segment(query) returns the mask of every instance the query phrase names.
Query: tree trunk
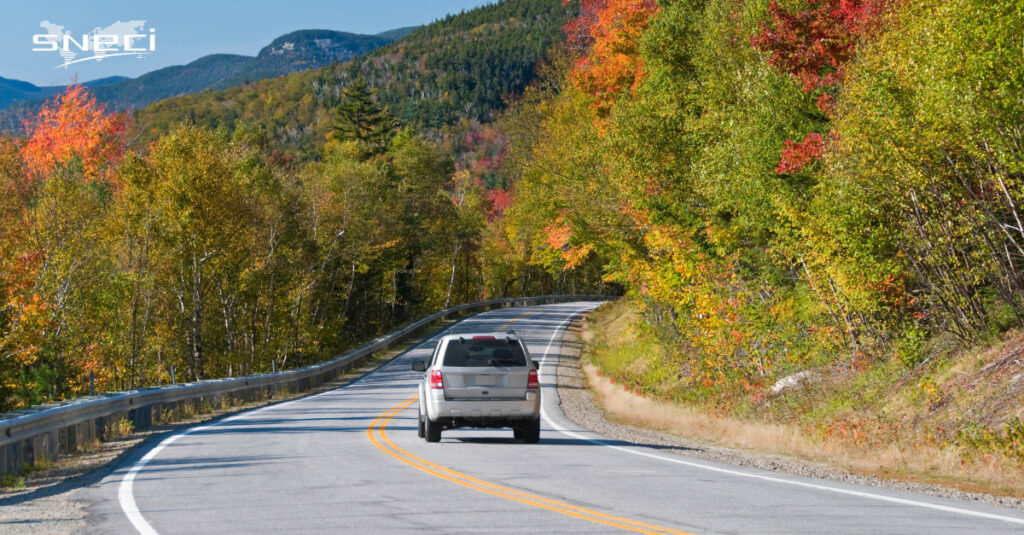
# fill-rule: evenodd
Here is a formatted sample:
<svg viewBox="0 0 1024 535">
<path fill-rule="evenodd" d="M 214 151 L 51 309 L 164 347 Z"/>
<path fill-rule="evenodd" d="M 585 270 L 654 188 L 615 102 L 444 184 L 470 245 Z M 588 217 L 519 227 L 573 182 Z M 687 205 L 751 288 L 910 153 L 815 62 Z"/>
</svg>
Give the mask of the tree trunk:
<svg viewBox="0 0 1024 535">
<path fill-rule="evenodd" d="M 448 308 L 450 305 L 452 292 L 454 284 L 456 273 L 457 262 L 459 249 L 459 245 L 456 245 L 453 252 L 452 268 L 449 283 L 447 290 L 446 298 L 444 308 Z"/>
</svg>

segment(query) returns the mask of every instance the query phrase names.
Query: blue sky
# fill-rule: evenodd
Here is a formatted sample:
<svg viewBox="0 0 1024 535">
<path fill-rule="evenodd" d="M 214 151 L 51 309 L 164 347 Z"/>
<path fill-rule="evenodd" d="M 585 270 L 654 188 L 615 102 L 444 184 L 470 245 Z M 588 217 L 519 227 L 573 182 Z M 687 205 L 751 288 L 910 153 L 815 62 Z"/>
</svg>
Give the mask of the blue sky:
<svg viewBox="0 0 1024 535">
<path fill-rule="evenodd" d="M 254 0 L 235 1 L 211 0 L 200 1 L 186 0 L 141 1 L 0 0 L 0 48 L 0 76 L 32 82 L 37 85 L 65 85 L 75 75 L 80 82 L 114 75 L 135 76 L 166 66 L 184 64 L 210 53 L 229 53 L 254 55 L 277 36 L 299 29 L 327 29 L 357 33 L 376 33 L 394 28 L 428 23 L 443 16 L 493 2 L 485 0 Z M 55 52 L 33 52 L 32 35 L 45 32 L 39 25 L 44 20 L 63 26 L 78 38 L 96 27 L 106 27 L 118 20 L 146 20 L 146 29 L 156 28 L 156 52 L 142 59 L 134 56 L 112 57 L 99 62 L 91 61 L 78 63 L 66 69 L 53 69 L 63 61 Z"/>
</svg>

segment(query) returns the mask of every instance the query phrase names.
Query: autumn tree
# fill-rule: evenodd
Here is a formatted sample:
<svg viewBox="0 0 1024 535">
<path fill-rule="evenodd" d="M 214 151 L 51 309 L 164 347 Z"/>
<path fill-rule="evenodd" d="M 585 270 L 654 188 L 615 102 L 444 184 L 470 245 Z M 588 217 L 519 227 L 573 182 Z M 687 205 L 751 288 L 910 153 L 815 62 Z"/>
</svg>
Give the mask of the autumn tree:
<svg viewBox="0 0 1024 535">
<path fill-rule="evenodd" d="M 126 116 L 107 113 L 84 87 L 74 85 L 44 105 L 38 116 L 25 123 L 28 136 L 17 145 L 4 142 L 3 191 L 10 196 L 4 201 L 4 225 L 0 275 L 7 290 L 4 307 L 6 314 L 0 352 L 14 359 L 18 389 L 2 403 L 33 403 L 82 393 L 88 371 L 97 373 L 102 384 L 111 371 L 100 366 L 105 351 L 104 312 L 109 307 L 104 286 L 111 268 L 104 246 L 104 228 L 117 186 L 113 170 L 125 151 Z"/>
<path fill-rule="evenodd" d="M 877 307 L 888 311 L 912 332 L 945 330 L 968 342 L 987 330 L 1021 323 L 1024 313 L 1020 221 L 1021 189 L 1016 177 L 1022 167 L 1021 133 L 1015 119 L 1022 112 L 1017 92 L 1022 80 L 1016 38 L 1024 28 L 1010 3 L 936 0 L 907 6 L 895 15 L 892 28 L 860 51 L 849 72 L 834 122 L 838 142 L 823 179 L 819 208 L 834 223 L 821 229 L 832 231 L 820 250 L 859 258 L 857 262 L 837 263 L 831 269 L 840 276 L 861 278 L 865 295 Z"/>
<path fill-rule="evenodd" d="M 195 127 L 184 126 L 155 143 L 144 169 L 136 172 L 135 184 L 144 185 L 153 220 L 141 219 L 134 223 L 144 226 L 132 232 L 138 236 L 152 235 L 146 238 L 147 257 L 151 257 L 157 285 L 174 298 L 163 310 L 170 322 L 166 327 L 179 343 L 189 377 L 200 380 L 214 369 L 207 353 L 222 354 L 227 348 L 219 347 L 208 337 L 217 313 L 218 295 L 225 290 L 220 285 L 237 279 L 251 261 L 249 248 L 254 234 L 262 230 L 253 191 L 262 182 L 268 180 L 265 169 L 251 160 L 252 155 L 223 137 Z"/>
<path fill-rule="evenodd" d="M 100 104 L 86 87 L 79 85 L 73 85 L 43 106 L 38 115 L 27 120 L 24 126 L 29 133 L 21 148 L 22 158 L 29 173 L 37 177 L 45 176 L 57 166 L 75 157 L 80 159 L 86 180 L 104 180 L 109 178 L 105 173 L 118 163 L 124 152 L 126 130 L 129 122 L 128 115 L 121 113 L 107 113 L 104 105 Z"/>
<path fill-rule="evenodd" d="M 787 10 L 777 1 L 772 1 L 768 7 L 769 22 L 762 22 L 760 33 L 750 41 L 755 47 L 769 54 L 767 63 L 793 77 L 804 93 L 814 96 L 818 111 L 826 118 L 832 116 L 836 100 L 849 63 L 855 56 L 857 48 L 877 28 L 881 17 L 895 2 L 891 0 L 806 0 L 794 11 Z M 797 173 L 821 156 L 829 136 L 825 131 L 807 133 L 801 141 L 786 140 L 775 172 L 781 174 Z"/>
<path fill-rule="evenodd" d="M 619 94 L 624 90 L 637 87 L 644 76 L 644 63 L 639 54 L 639 39 L 658 9 L 657 3 L 652 0 L 605 0 L 600 2 L 584 1 L 581 16 L 569 24 L 570 36 L 575 46 L 589 42 L 589 51 L 578 60 L 572 71 L 573 84 L 593 99 L 591 106 L 597 118 L 604 118 L 609 114 Z"/>
</svg>

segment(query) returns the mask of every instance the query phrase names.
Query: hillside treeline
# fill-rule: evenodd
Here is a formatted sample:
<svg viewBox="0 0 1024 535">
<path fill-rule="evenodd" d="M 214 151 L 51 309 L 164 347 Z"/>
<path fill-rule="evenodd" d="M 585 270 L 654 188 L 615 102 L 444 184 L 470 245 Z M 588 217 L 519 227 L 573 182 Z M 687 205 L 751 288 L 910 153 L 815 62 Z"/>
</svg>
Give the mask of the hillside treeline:
<svg viewBox="0 0 1024 535">
<path fill-rule="evenodd" d="M 366 82 L 374 92 L 379 103 L 404 124 L 420 128 L 437 128 L 461 121 L 490 121 L 505 105 L 506 99 L 519 94 L 533 79 L 535 62 L 554 44 L 563 39 L 562 27 L 575 12 L 575 4 L 563 5 L 562 0 L 506 0 L 449 16 L 417 29 L 400 40 L 349 61 L 288 76 L 242 85 L 222 91 L 211 91 L 155 102 L 136 114 L 140 137 L 147 142 L 183 120 L 211 128 L 232 128 L 243 122 L 263 124 L 270 140 L 285 154 L 313 160 L 333 122 L 332 111 L 339 102 L 345 88 L 355 82 Z"/>
<path fill-rule="evenodd" d="M 567 26 L 568 40 L 542 82 L 534 85 L 506 122 L 516 161 L 514 199 L 502 224 L 507 237 L 554 273 L 595 262 L 604 266 L 604 278 L 626 284 L 668 356 L 655 366 L 626 373 L 616 379 L 649 392 L 736 408 L 754 406 L 780 376 L 815 367 L 861 369 L 881 362 L 911 368 L 933 356 L 934 350 L 972 343 L 1021 324 L 1024 313 L 1024 227 L 1022 220 L 1024 157 L 1022 138 L 1024 63 L 1020 62 L 1024 19 L 1019 2 L 980 0 L 583 0 L 581 15 Z"/>
<path fill-rule="evenodd" d="M 0 411 L 88 393 L 91 374 L 99 392 L 156 385 L 183 381 L 265 372 L 318 362 L 418 315 L 461 302 L 500 296 L 593 290 L 576 286 L 572 277 L 552 277 L 541 269 L 485 253 L 501 248 L 487 236 L 502 202 L 488 194 L 481 177 L 488 165 L 469 167 L 451 156 L 453 148 L 424 139 L 383 111 L 362 84 L 344 95 L 333 115 L 332 132 L 314 162 L 296 166 L 281 158 L 260 128 L 243 125 L 228 133 L 188 124 L 178 124 L 143 150 L 128 150 L 129 116 L 107 113 L 85 87 L 73 87 L 43 108 L 24 138 L 0 138 Z M 488 159 L 502 145 L 484 132 L 471 136 L 462 147 L 466 158 Z"/>
</svg>

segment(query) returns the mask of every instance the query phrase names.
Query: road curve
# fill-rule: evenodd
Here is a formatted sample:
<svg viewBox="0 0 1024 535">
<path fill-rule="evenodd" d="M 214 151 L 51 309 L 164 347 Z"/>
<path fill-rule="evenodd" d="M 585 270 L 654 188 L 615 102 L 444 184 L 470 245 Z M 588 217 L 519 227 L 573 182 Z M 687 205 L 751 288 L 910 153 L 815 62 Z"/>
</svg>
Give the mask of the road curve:
<svg viewBox="0 0 1024 535">
<path fill-rule="evenodd" d="M 541 360 L 545 419 L 540 444 L 530 445 L 513 440 L 511 430 L 446 430 L 440 443 L 430 445 L 416 436 L 416 385 L 420 374 L 410 370 L 410 361 L 429 356 L 429 341 L 359 381 L 344 388 L 243 413 L 170 436 L 151 449 L 133 455 L 98 484 L 78 490 L 72 497 L 90 503 L 87 533 L 447 533 L 590 533 L 617 532 L 662 533 L 923 533 L 1024 533 L 1024 512 L 916 494 L 820 480 L 720 464 L 606 438 L 572 424 L 560 411 L 553 378 L 561 357 L 561 332 L 570 319 L 596 305 L 588 302 L 495 310 L 456 323 L 451 332 L 487 331 L 511 328 L 524 337 L 535 360 Z"/>
</svg>

